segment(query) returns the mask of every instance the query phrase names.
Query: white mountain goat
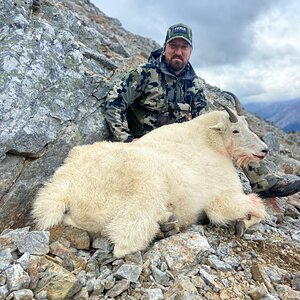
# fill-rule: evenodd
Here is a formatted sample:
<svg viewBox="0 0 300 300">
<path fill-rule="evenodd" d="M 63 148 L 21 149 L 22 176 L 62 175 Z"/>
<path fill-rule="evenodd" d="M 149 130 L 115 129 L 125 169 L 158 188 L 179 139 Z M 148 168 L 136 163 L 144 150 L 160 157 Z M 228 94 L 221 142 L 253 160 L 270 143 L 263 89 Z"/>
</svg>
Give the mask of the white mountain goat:
<svg viewBox="0 0 300 300">
<path fill-rule="evenodd" d="M 199 215 L 204 211 L 212 222 L 222 224 L 238 220 L 243 220 L 246 228 L 266 217 L 265 207 L 255 194 L 245 195 L 231 158 L 241 165 L 246 164 L 251 160 L 259 160 L 265 157 L 268 150 L 266 145 L 249 129 L 244 117 L 237 116 L 227 107 L 226 111 L 216 111 L 203 115 L 184 123 L 167 125 L 159 128 L 132 143 L 122 143 L 100 142 L 91 145 L 77 146 L 71 150 L 63 165 L 57 170 L 48 184 L 40 190 L 33 206 L 33 215 L 39 228 L 44 230 L 62 222 L 92 232 L 99 232 L 110 239 L 114 244 L 114 257 L 122 257 L 129 253 L 145 249 L 159 231 L 159 223 L 166 221 L 173 213 L 177 218 L 180 226 L 196 223 Z"/>
</svg>

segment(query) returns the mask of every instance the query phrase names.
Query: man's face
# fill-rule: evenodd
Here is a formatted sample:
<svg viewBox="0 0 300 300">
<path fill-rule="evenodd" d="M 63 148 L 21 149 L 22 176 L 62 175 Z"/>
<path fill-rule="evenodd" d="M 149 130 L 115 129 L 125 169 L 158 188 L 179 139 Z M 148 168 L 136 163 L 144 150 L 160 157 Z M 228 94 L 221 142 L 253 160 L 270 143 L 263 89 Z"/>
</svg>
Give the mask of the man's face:
<svg viewBox="0 0 300 300">
<path fill-rule="evenodd" d="M 172 68 L 176 74 L 178 74 L 182 71 L 189 61 L 191 54 L 191 47 L 184 39 L 180 38 L 177 38 L 173 40 L 166 44 L 165 53 L 165 60 Z"/>
</svg>

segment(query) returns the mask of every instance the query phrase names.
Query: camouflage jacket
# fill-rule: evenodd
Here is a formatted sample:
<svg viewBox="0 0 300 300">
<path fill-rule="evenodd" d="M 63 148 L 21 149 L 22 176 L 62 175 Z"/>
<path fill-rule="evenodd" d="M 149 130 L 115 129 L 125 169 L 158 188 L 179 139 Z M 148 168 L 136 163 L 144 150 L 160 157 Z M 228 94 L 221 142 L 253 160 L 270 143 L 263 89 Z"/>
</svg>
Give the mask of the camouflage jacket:
<svg viewBox="0 0 300 300">
<path fill-rule="evenodd" d="M 142 65 L 131 71 L 118 83 L 110 91 L 107 96 L 105 110 L 105 116 L 108 124 L 113 135 L 113 140 L 118 141 L 129 142 L 136 137 L 140 137 L 154 129 L 165 124 L 176 122 L 181 122 L 199 115 L 201 110 L 206 107 L 207 101 L 204 90 L 203 81 L 198 77 L 190 64 L 177 76 L 171 71 L 162 58 L 162 48 L 151 53 L 148 63 Z"/>
</svg>

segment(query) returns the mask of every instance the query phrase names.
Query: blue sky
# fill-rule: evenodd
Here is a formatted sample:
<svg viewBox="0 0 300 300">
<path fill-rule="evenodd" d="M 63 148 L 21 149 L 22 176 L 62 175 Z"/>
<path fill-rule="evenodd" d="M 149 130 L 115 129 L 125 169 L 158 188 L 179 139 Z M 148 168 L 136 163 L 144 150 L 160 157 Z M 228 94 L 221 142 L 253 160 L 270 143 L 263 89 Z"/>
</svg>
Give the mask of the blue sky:
<svg viewBox="0 0 300 300">
<path fill-rule="evenodd" d="M 201 0 L 197 1 L 189 0 L 179 2 L 172 0 L 154 0 L 150 1 L 130 0 L 91 0 L 95 5 L 108 16 L 117 18 L 125 29 L 133 33 L 148 37 L 163 45 L 166 31 L 169 26 L 176 23 L 185 23 L 193 29 L 193 40 L 194 45 L 191 62 L 198 75 L 205 79 L 208 83 L 236 93 L 243 102 L 287 100 L 300 97 L 300 0 Z"/>
</svg>

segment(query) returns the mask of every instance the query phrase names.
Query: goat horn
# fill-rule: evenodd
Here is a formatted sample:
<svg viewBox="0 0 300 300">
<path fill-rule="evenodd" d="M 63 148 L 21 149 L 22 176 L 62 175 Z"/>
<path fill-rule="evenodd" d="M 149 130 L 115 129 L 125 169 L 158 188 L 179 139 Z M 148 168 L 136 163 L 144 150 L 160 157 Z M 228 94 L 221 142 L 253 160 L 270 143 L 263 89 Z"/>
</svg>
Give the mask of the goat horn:
<svg viewBox="0 0 300 300">
<path fill-rule="evenodd" d="M 221 93 L 226 97 L 226 94 L 230 95 L 234 100 L 235 104 L 236 112 L 237 110 L 237 115 L 241 116 L 244 115 L 244 111 L 239 99 L 238 98 L 236 95 L 230 92 L 226 91 L 222 91 Z"/>
<path fill-rule="evenodd" d="M 226 106 L 216 101 L 214 102 L 221 106 L 228 112 L 229 116 L 229 120 L 233 123 L 237 123 L 238 121 L 237 117 L 231 109 L 230 109 Z"/>
</svg>

